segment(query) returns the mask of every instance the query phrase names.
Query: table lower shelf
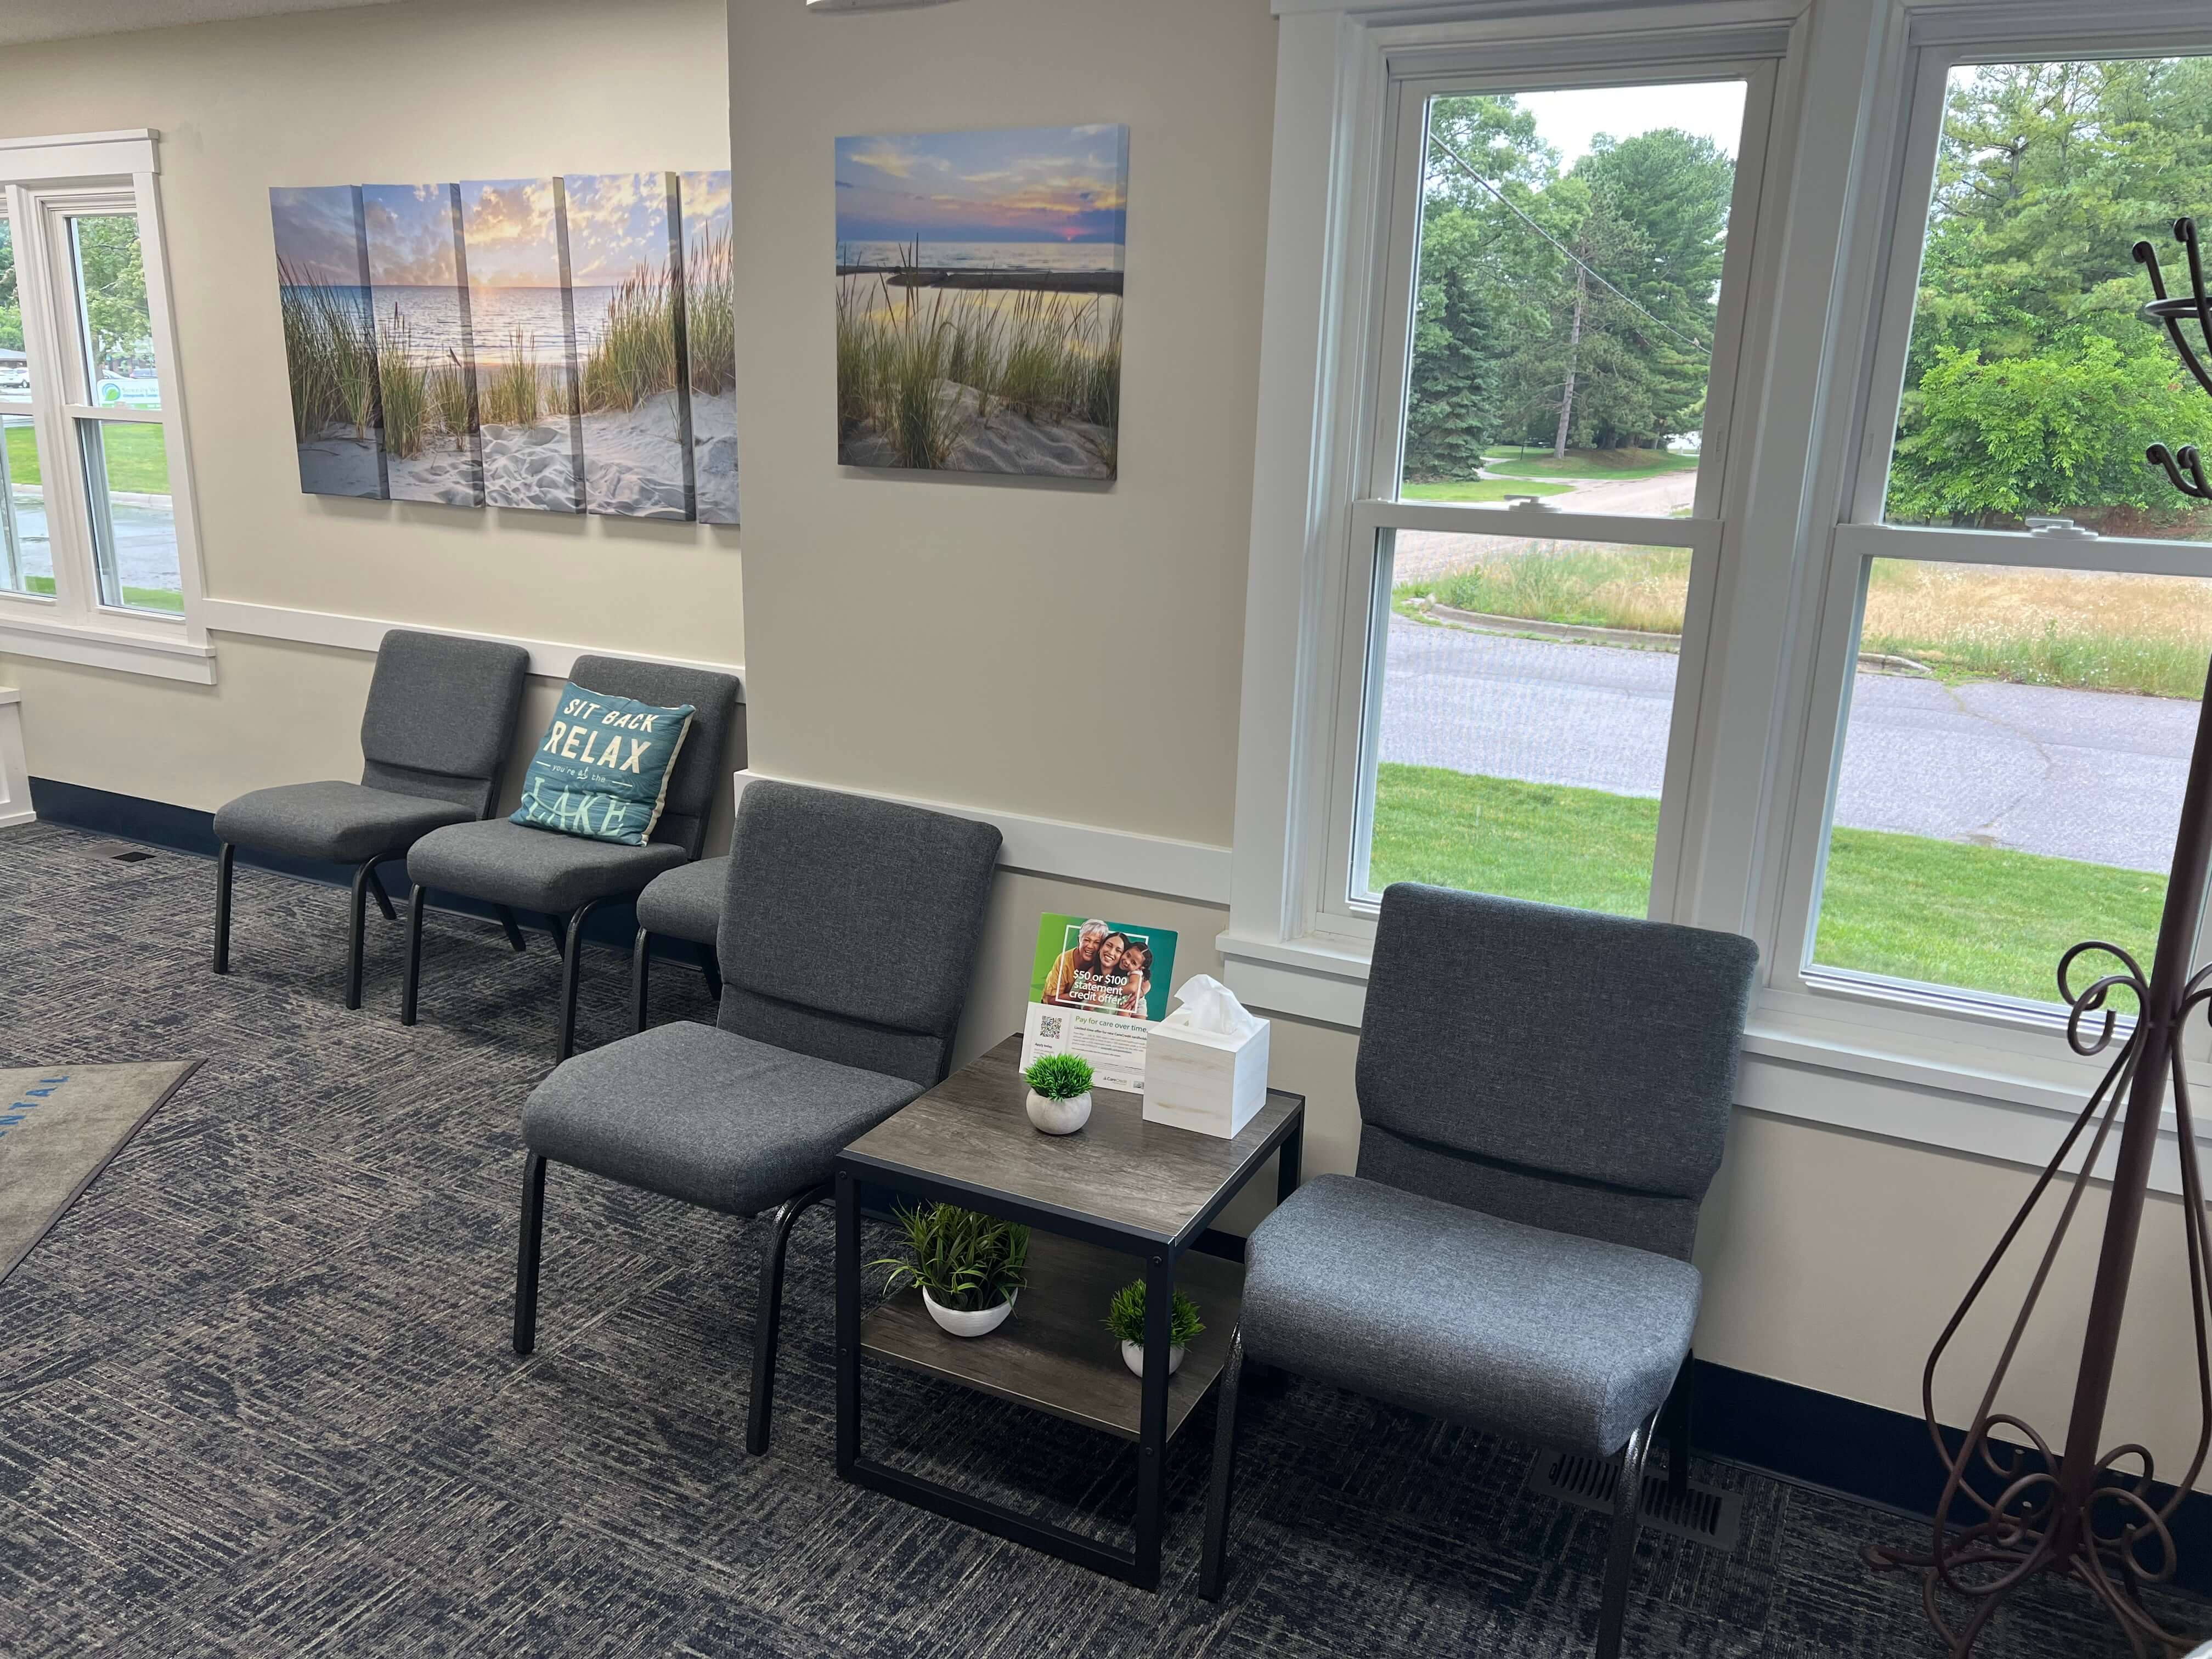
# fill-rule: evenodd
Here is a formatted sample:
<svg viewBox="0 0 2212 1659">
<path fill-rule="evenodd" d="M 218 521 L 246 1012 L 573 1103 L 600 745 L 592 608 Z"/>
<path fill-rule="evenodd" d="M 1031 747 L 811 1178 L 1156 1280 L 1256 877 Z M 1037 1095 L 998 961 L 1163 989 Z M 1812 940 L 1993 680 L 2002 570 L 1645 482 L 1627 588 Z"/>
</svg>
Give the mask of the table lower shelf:
<svg viewBox="0 0 2212 1659">
<path fill-rule="evenodd" d="M 1104 1320 L 1113 1291 L 1143 1273 L 1142 1256 L 1101 1249 L 1039 1230 L 1032 1234 L 1027 1280 L 1011 1317 L 994 1332 L 979 1339 L 951 1337 L 932 1322 L 917 1291 L 909 1291 L 867 1314 L 862 1322 L 862 1352 L 1133 1441 L 1140 1438 L 1140 1379 L 1127 1367 Z M 1238 1317 L 1243 1269 L 1234 1262 L 1192 1250 L 1177 1263 L 1176 1285 L 1199 1305 L 1205 1326 L 1170 1382 L 1167 1433 L 1171 1440 L 1224 1368 Z"/>
</svg>

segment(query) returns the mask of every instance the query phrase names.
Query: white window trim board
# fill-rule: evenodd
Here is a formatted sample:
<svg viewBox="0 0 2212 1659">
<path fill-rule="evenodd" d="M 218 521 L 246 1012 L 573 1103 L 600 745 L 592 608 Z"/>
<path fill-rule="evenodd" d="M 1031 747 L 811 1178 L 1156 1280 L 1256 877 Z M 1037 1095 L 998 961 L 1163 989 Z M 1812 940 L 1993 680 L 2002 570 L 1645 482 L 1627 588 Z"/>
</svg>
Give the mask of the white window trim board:
<svg viewBox="0 0 2212 1659">
<path fill-rule="evenodd" d="M 29 796 L 27 764 L 23 735 L 21 691 L 16 688 L 0 685 L 0 829 L 33 822 L 35 817 Z"/>
</svg>

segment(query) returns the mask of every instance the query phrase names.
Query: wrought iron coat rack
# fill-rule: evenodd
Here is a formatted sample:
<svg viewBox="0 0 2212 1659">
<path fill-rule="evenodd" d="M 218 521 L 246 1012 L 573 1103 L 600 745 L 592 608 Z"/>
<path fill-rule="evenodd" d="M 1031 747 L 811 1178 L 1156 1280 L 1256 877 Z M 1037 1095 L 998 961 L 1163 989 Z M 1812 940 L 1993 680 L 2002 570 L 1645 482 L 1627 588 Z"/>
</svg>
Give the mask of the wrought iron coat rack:
<svg viewBox="0 0 2212 1659">
<path fill-rule="evenodd" d="M 2212 1450 L 2212 1346 L 2208 1346 L 2207 1291 L 2212 1265 L 2188 1081 L 2178 1039 L 2186 1018 L 2201 1006 L 2212 1017 L 2212 965 L 2191 973 L 2190 955 L 2212 860 L 2212 675 L 2208 675 L 2152 969 L 2148 975 L 2125 949 L 2100 939 L 2075 945 L 2057 964 L 2069 1046 L 2085 1056 L 2114 1050 L 2117 993 L 2130 993 L 2138 1008 L 2101 1079 L 1939 1337 L 1923 1370 L 1923 1414 L 1947 1477 L 1927 1551 L 1868 1546 L 1870 1565 L 1919 1572 L 1927 1617 L 1955 1659 L 1964 1659 L 2012 1591 L 2046 1571 L 2080 1580 L 2111 1613 L 2137 1656 L 2173 1656 L 2191 1646 L 2145 1608 L 2141 1590 L 2172 1577 L 2179 1561 L 2169 1521 Z M 2129 1285 L 2169 1086 L 2183 1199 L 2181 1215 L 2191 1293 L 2200 1426 L 2191 1459 L 2163 1502 L 2156 1500 L 2151 1452 L 2136 1443 L 2105 1447 L 2105 1422 Z M 1996 1397 L 2084 1194 L 2117 1131 L 2108 1203 L 2069 1419 L 2060 1450 L 2026 1420 L 1997 1408 Z M 1950 1343 L 2042 1203 L 2063 1188 L 2053 1230 L 1965 1436 L 1952 1445 L 1935 1411 L 1936 1375 Z M 2134 245 L 2155 296 L 2139 314 L 2164 329 L 2190 374 L 2212 395 L 2212 310 L 2194 222 L 2181 218 L 2172 230 L 2185 251 L 2191 295 L 2170 297 L 2152 244 Z M 2212 501 L 2212 483 L 2196 445 L 2170 450 L 2161 442 L 2146 452 L 2185 496 Z M 2200 351 L 2183 331 L 2192 320 L 2204 344 Z M 2076 988 L 2092 963 L 2103 969 Z"/>
</svg>

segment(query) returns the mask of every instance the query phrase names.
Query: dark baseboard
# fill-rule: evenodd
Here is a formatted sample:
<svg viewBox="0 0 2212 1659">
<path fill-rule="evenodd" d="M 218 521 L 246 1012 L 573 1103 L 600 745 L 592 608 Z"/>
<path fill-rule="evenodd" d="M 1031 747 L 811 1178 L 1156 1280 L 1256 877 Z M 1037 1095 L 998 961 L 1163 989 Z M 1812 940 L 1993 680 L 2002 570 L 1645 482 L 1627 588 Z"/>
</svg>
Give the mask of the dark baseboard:
<svg viewBox="0 0 2212 1659">
<path fill-rule="evenodd" d="M 212 828 L 212 813 L 34 776 L 29 780 L 32 807 L 40 820 L 70 825 L 104 836 L 214 860 L 220 845 Z M 352 878 L 352 867 L 240 848 L 235 863 L 332 886 L 347 886 Z M 629 951 L 634 944 L 636 922 L 628 905 L 613 905 L 594 914 L 585 927 L 586 940 Z M 687 942 L 654 936 L 654 959 L 696 965 L 701 948 Z M 380 865 L 378 877 L 396 904 L 403 904 L 412 891 L 402 861 Z M 430 907 L 495 920 L 492 906 L 450 894 L 433 894 Z M 546 929 L 550 919 L 531 913 L 517 913 L 524 926 Z M 210 915 L 212 927 L 213 888 L 210 884 Z"/>
<path fill-rule="evenodd" d="M 1806 1487 L 1832 1492 L 1924 1523 L 1942 1501 L 1945 1476 L 1925 1424 L 1919 1418 L 1698 1359 L 1692 1435 L 1698 1453 Z M 33 806 L 40 818 L 212 860 L 217 848 L 210 813 L 35 777 L 31 781 Z M 2212 1495 L 2199 1492 L 2186 1496 L 2170 1521 L 2179 1561 L 2172 1588 L 2212 1600 Z M 351 877 L 343 867 L 240 851 L 239 861 L 303 878 L 343 886 Z M 634 922 L 626 907 L 594 916 L 586 937 L 627 950 L 634 937 Z M 1241 1260 L 1243 1239 L 1209 1229 L 1200 1248 Z M 386 884 L 396 899 L 408 892 L 403 868 L 387 866 Z M 1911 1543 L 1915 1528 L 1910 1524 L 1877 1529 L 1887 1542 Z M 695 960 L 697 947 L 671 940 L 666 952 L 679 962 Z M 863 1194 L 872 1213 L 884 1211 L 890 1195 L 871 1189 Z M 490 908 L 465 901 L 440 901 L 489 918 Z M 2149 1497 L 2162 1505 L 2173 1488 L 2154 1482 Z M 1948 1443 L 1956 1445 L 1960 1431 L 1946 1429 Z"/>
</svg>

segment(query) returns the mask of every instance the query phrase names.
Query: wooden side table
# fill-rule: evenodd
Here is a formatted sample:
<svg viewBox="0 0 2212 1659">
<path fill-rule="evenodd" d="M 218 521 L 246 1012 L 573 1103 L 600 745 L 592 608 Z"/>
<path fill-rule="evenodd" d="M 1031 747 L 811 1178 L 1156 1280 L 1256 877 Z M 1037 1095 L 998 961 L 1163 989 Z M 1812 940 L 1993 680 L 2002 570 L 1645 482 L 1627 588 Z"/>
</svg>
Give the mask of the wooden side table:
<svg viewBox="0 0 2212 1659">
<path fill-rule="evenodd" d="M 842 1478 L 1150 1590 L 1160 1583 L 1165 1447 L 1220 1374 L 1237 1319 L 1243 1267 L 1209 1249 L 1210 1223 L 1279 1149 L 1278 1202 L 1299 1182 L 1304 1098 L 1273 1090 L 1258 1115 L 1233 1140 L 1144 1121 L 1139 1095 L 1098 1088 L 1085 1129 L 1064 1138 L 1041 1134 L 1026 1120 L 1018 1036 L 1011 1037 L 848 1147 L 837 1158 L 837 1468 Z M 1133 1441 L 1139 1458 L 1134 1549 L 1127 1551 L 860 1455 L 863 1357 L 899 1364 Z M 913 1290 L 862 1316 L 859 1194 L 863 1184 L 961 1206 L 1033 1226 L 1028 1281 L 1013 1316 L 988 1337 L 955 1339 L 933 1325 Z M 1103 1325 L 1109 1294 L 1130 1277 L 1133 1255 L 1147 1287 L 1144 1376 L 1132 1376 Z M 1177 1274 L 1204 1310 L 1206 1328 L 1169 1375 L 1170 1319 Z"/>
</svg>

